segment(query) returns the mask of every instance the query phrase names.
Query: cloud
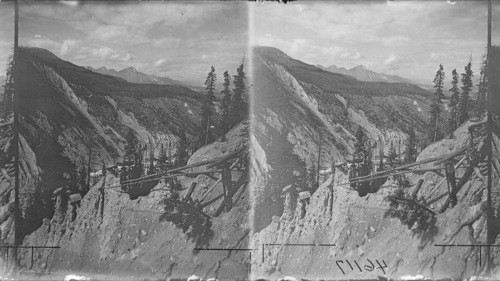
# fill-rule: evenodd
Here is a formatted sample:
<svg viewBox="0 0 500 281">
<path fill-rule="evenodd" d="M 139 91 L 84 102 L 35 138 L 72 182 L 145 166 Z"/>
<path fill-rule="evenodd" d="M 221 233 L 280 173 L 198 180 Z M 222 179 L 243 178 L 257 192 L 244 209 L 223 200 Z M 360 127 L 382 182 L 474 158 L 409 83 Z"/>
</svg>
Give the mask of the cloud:
<svg viewBox="0 0 500 281">
<path fill-rule="evenodd" d="M 119 60 L 126 62 L 131 61 L 134 57 L 129 53 L 128 53 L 124 55 L 119 58 Z"/>
<path fill-rule="evenodd" d="M 410 38 L 406 36 L 391 36 L 387 37 L 382 37 L 381 39 L 383 44 L 387 46 L 405 46 L 409 44 L 410 42 Z"/>
<path fill-rule="evenodd" d="M 48 38 L 42 37 L 43 38 L 39 38 L 31 39 L 26 41 L 26 45 L 33 47 L 44 48 L 44 49 L 55 50 L 60 50 L 60 49 L 62 45 L 61 43 L 54 41 Z"/>
<path fill-rule="evenodd" d="M 435 72 L 434 68 L 441 63 L 448 69 L 458 68 L 462 69 L 472 51 L 474 59 L 484 52 L 486 33 L 486 3 L 478 1 L 459 1 L 452 6 L 440 1 L 382 1 L 349 3 L 344 1 L 321 2 L 301 2 L 301 12 L 293 5 L 277 5 L 265 3 L 254 7 L 254 28 L 252 36 L 252 43 L 276 47 L 296 58 L 312 64 L 334 64 L 338 66 L 350 67 L 361 64 L 368 66 L 372 65 L 372 70 L 380 72 L 391 72 L 415 80 L 431 81 Z M 293 44 L 295 53 L 290 52 Z"/>
<path fill-rule="evenodd" d="M 95 29 L 89 34 L 89 38 L 91 39 L 95 39 L 105 41 L 117 38 L 117 37 L 126 36 L 127 32 L 127 30 L 126 26 L 123 26 L 113 25 L 111 26 L 101 26 Z"/>
<path fill-rule="evenodd" d="M 396 55 L 392 54 L 388 57 L 388 58 L 383 61 L 384 66 L 385 65 L 389 65 L 394 63 L 398 58 Z"/>
<path fill-rule="evenodd" d="M 157 60 L 152 64 L 157 67 L 161 66 L 166 63 L 166 62 L 170 60 L 170 58 L 162 58 Z"/>
<path fill-rule="evenodd" d="M 247 49 L 247 3 L 173 3 L 166 1 L 162 2 L 135 3 L 131 2 L 117 5 L 89 3 L 71 6 L 50 2 L 23 6 L 21 13 L 23 20 L 20 42 L 25 45 L 35 45 L 49 50 L 64 59 L 80 65 L 101 66 L 118 69 L 132 65 L 148 73 L 156 74 L 167 73 L 171 77 L 181 80 L 203 80 L 211 63 L 219 69 L 235 69 Z M 42 34 L 50 34 L 50 39 L 44 38 Z"/>
<path fill-rule="evenodd" d="M 93 56 L 98 58 L 102 60 L 107 59 L 107 58 L 112 56 L 113 55 L 118 55 L 116 51 L 106 46 L 104 47 L 94 48 L 90 49 L 90 54 Z M 119 57 L 115 57 L 113 58 L 117 58 Z"/>
<path fill-rule="evenodd" d="M 164 47 L 168 46 L 169 47 L 178 46 L 181 42 L 182 40 L 179 38 L 168 36 L 167 37 L 157 38 L 152 39 L 152 45 L 156 47 Z"/>
<path fill-rule="evenodd" d="M 60 56 L 64 56 L 70 51 L 77 45 L 78 41 L 69 39 L 62 42 L 59 53 L 62 55 Z"/>
</svg>

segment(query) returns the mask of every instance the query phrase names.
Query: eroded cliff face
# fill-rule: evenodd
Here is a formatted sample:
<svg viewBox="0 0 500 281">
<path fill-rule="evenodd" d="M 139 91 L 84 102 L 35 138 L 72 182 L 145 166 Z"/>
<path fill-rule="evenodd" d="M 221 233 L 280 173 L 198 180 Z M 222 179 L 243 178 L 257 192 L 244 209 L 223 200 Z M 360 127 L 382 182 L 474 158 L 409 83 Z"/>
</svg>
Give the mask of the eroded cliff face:
<svg viewBox="0 0 500 281">
<path fill-rule="evenodd" d="M 436 223 L 426 231 L 420 233 L 416 228 L 416 224 L 409 228 L 403 224 L 399 218 L 387 216 L 390 205 L 386 196 L 393 194 L 398 185 L 393 179 L 389 179 L 378 192 L 361 197 L 348 185 L 348 175 L 339 169 L 333 173 L 327 173 L 318 190 L 307 200 L 301 200 L 292 196 L 294 189 L 286 189 L 283 193 L 284 210 L 282 215 L 273 217 L 272 223 L 253 235 L 252 270 L 254 278 L 280 278 L 284 276 L 293 276 L 299 278 L 322 278 L 326 279 L 371 278 L 382 276 L 398 279 L 403 276 L 420 274 L 428 278 L 467 278 L 482 274 L 485 267 L 485 255 L 478 248 L 456 247 L 441 247 L 434 244 L 477 244 L 486 241 L 484 208 L 486 203 L 485 179 L 474 175 L 458 193 L 458 204 L 442 213 L 438 212 L 448 197 L 448 188 L 441 173 L 429 172 L 421 174 L 409 174 L 407 178 L 412 186 L 403 191 L 411 195 L 420 178 L 424 181 L 418 195 L 430 203 L 430 209 L 436 213 Z M 466 123 L 455 132 L 453 139 L 445 139 L 431 145 L 421 152 L 418 160 L 423 160 L 455 151 L 470 144 L 470 135 L 466 128 L 472 123 Z M 265 169 L 257 168 L 264 166 L 265 156 L 262 151 L 256 154 L 261 163 L 255 166 L 258 172 L 266 174 Z M 462 177 L 465 169 L 459 167 L 456 178 Z M 494 262 L 500 258 L 498 251 L 492 251 Z"/>
<path fill-rule="evenodd" d="M 409 131 L 412 127 L 418 136 L 425 138 L 427 122 L 424 113 L 429 111 L 429 96 L 406 85 L 392 86 L 381 83 L 372 84 L 353 80 L 341 75 L 333 76 L 314 67 L 288 57 L 278 50 L 270 48 L 258 48 L 254 58 L 255 78 L 255 97 L 252 173 L 258 176 L 253 189 L 255 233 L 252 237 L 252 272 L 254 278 L 280 278 L 287 276 L 310 279 L 374 278 L 382 276 L 398 279 L 403 276 L 420 274 L 428 278 L 466 278 L 484 273 L 485 253 L 478 248 L 434 246 L 438 244 L 474 244 L 485 241 L 485 179 L 475 173 L 458 192 L 458 205 L 440 212 L 448 196 L 448 188 L 443 173 L 429 172 L 407 175 L 404 189 L 395 178 L 389 178 L 378 191 L 362 197 L 350 186 L 347 166 L 332 166 L 352 159 L 355 131 L 360 126 L 371 141 L 376 164 L 381 148 L 386 156 L 391 145 L 402 155 L 406 149 Z M 416 197 L 429 206 L 429 220 L 409 223 L 409 210 L 396 214 L 389 198 L 399 193 L 411 195 L 420 179 L 424 181 Z M 467 127 L 474 123 L 468 122 L 458 129 L 452 139 L 444 139 L 428 146 L 419 154 L 418 161 L 456 151 L 471 144 Z M 316 171 L 321 143 L 321 152 L 318 187 L 311 183 L 310 170 Z M 457 180 L 462 177 L 472 158 L 467 158 L 457 170 Z M 431 163 L 418 168 L 435 168 Z M 498 260 L 498 252 L 494 251 L 493 258 Z"/>
<path fill-rule="evenodd" d="M 191 196 L 195 200 L 214 201 L 203 210 L 212 217 L 223 200 L 214 198 L 222 192 L 222 183 L 210 176 L 178 177 L 183 190 L 173 191 L 171 185 L 164 181 L 154 181 L 154 189 L 147 195 L 134 200 L 120 188 L 119 176 L 114 168 L 122 162 L 128 134 L 132 133 L 144 151 L 144 158 L 149 159 L 151 152 L 157 158 L 163 146 L 172 155 L 177 152 L 180 134 L 184 131 L 189 139 L 196 133 L 200 110 L 199 94 L 180 86 L 143 85 L 127 84 L 123 80 L 97 74 L 59 59 L 49 52 L 39 49 L 23 48 L 17 65 L 25 80 L 19 83 L 20 100 L 20 174 L 23 244 L 31 246 L 60 246 L 59 249 L 35 250 L 34 265 L 31 264 L 31 252 L 27 251 L 19 254 L 22 265 L 31 266 L 37 271 L 73 271 L 112 274 L 118 278 L 135 271 L 138 277 L 148 276 L 163 278 L 169 276 L 185 277 L 194 274 L 206 277 L 228 278 L 235 276 L 245 280 L 248 273 L 248 253 L 237 251 L 198 251 L 193 248 L 246 248 L 249 237 L 248 213 L 249 205 L 245 187 L 237 194 L 238 200 L 230 211 L 210 220 L 210 226 L 202 239 L 192 233 L 196 227 L 182 229 L 182 225 L 166 216 L 164 199 L 178 192 L 182 197 L 193 181 L 199 183 Z M 191 156 L 189 163 L 219 157 L 247 145 L 249 124 L 245 123 L 236 127 L 226 135 L 226 142 L 217 142 L 201 148 Z M 0 207 L 2 243 L 12 245 L 12 215 L 13 193 L 8 191 L 14 184 L 1 180 L 2 202 Z M 8 175 L 12 176 L 12 136 L 2 130 L 1 147 L 6 153 L 1 161 Z M 75 171 L 86 170 L 90 156 L 91 181 L 88 193 L 76 189 Z M 231 176 L 236 182 L 246 171 L 246 161 L 242 160 Z M 68 194 L 55 191 L 67 186 Z M 206 165 L 193 170 L 207 169 Z M 109 168 L 103 173 L 103 165 Z"/>
<path fill-rule="evenodd" d="M 75 186 L 82 185 L 89 166 L 92 174 L 98 174 L 103 165 L 108 166 L 118 165 L 123 162 L 124 151 L 127 143 L 126 136 L 132 134 L 143 149 L 144 158 L 149 159 L 151 154 L 158 156 L 162 147 L 169 150 L 171 156 L 176 153 L 180 135 L 183 130 L 189 137 L 195 133 L 199 110 L 198 94 L 186 88 L 178 86 L 142 85 L 131 84 L 119 79 L 101 75 L 61 60 L 46 50 L 34 48 L 21 48 L 16 66 L 21 74 L 22 80 L 18 83 L 19 105 L 20 158 L 21 172 L 20 176 L 22 220 L 21 225 L 22 236 L 30 233 L 40 226 L 43 218 L 51 217 L 54 213 L 55 198 L 52 192 L 61 187 L 68 187 L 75 192 L 84 193 Z M 14 201 L 5 194 L 7 203 Z"/>
<path fill-rule="evenodd" d="M 246 188 L 241 189 L 232 209 L 211 220 L 211 234 L 203 244 L 198 244 L 195 239 L 190 238 L 189 233 L 193 231 L 192 227 L 185 232 L 172 222 L 165 219 L 165 204 L 163 200 L 171 196 L 172 190 L 164 180 L 160 180 L 149 195 L 131 201 L 128 194 L 121 190 L 119 179 L 108 171 L 78 203 L 67 202 L 66 208 L 62 197 L 58 197 L 54 217 L 44 219 L 44 225 L 24 239 L 24 245 L 35 245 L 60 246 L 60 249 L 35 251 L 35 261 L 33 267 L 36 271 L 69 272 L 76 272 L 93 275 L 104 274 L 118 278 L 128 277 L 145 278 L 184 278 L 193 274 L 204 278 L 235 279 L 246 280 L 250 270 L 249 253 L 244 251 L 198 251 L 194 248 L 243 249 L 247 248 L 250 228 L 248 216 L 250 208 Z M 188 163 L 194 163 L 225 155 L 246 145 L 248 124 L 241 124 L 227 134 L 227 141 L 214 143 L 204 147 L 193 154 Z M 205 197 L 205 202 L 212 199 L 222 192 L 222 183 L 216 184 L 216 180 L 205 175 L 194 177 L 180 177 L 182 189 L 179 193 L 182 198 L 193 181 L 199 183 L 191 196 L 194 201 Z M 207 214 L 213 215 L 223 200 L 221 198 L 203 209 Z M 27 250 L 22 253 L 22 265 L 31 266 L 31 253 Z M 231 174 L 235 182 L 246 170 L 242 166 Z M 215 184 L 213 192 L 207 194 L 207 190 Z M 201 167 L 194 170 L 207 168 Z"/>
<path fill-rule="evenodd" d="M 258 144 L 255 156 L 266 162 L 268 182 L 254 186 L 254 198 L 256 206 L 256 232 L 270 222 L 273 215 L 280 216 L 283 211 L 283 199 L 281 189 L 290 184 L 295 185 L 299 192 L 315 189 L 310 179 L 316 176 L 310 173 L 319 166 L 322 180 L 326 180 L 328 171 L 332 172 L 332 165 L 352 160 L 356 131 L 360 126 L 369 138 L 375 159 L 379 159 L 381 150 L 386 156 L 392 145 L 401 156 L 406 151 L 409 129 L 413 128 L 419 135 L 424 135 L 426 120 L 424 114 L 428 109 L 430 101 L 423 90 L 415 90 L 401 85 L 394 89 L 387 83 L 367 83 L 359 87 L 358 83 L 364 83 L 351 78 L 326 72 L 288 57 L 277 49 L 256 47 L 254 59 L 254 85 L 254 116 L 252 120 L 253 133 Z"/>
</svg>

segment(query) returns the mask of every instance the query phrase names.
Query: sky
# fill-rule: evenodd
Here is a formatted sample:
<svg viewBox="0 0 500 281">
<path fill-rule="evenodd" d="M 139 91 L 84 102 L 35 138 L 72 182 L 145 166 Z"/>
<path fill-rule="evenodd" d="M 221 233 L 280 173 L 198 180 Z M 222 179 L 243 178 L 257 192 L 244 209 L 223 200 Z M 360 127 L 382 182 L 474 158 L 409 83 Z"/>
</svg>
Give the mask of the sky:
<svg viewBox="0 0 500 281">
<path fill-rule="evenodd" d="M 224 71 L 229 70 L 230 74 L 234 74 L 243 57 L 247 54 L 248 28 L 246 3 L 201 3 L 192 2 L 184 3 L 140 2 L 116 3 L 91 3 L 83 4 L 62 1 L 58 3 L 29 3 L 20 5 L 20 45 L 45 48 L 61 58 L 81 66 L 104 67 L 119 70 L 132 66 L 144 73 L 172 78 L 198 86 L 203 85 L 212 64 L 220 81 Z"/>
<path fill-rule="evenodd" d="M 418 83 L 431 84 L 440 64 L 443 64 L 448 80 L 451 80 L 451 71 L 456 68 L 459 73 L 464 72 L 464 67 L 472 55 L 472 69 L 479 77 L 479 70 L 482 54 L 486 52 L 487 38 L 487 5 L 485 1 L 477 2 L 464 1 L 453 4 L 442 1 L 352 2 L 339 1 L 331 2 L 315 2 L 311 1 L 281 5 L 273 3 L 256 4 L 251 7 L 253 16 L 253 28 L 250 44 L 277 47 L 292 57 L 310 64 L 351 68 L 361 64 L 374 71 L 409 78 Z M 499 30 L 495 33 L 500 36 L 500 16 L 494 17 L 493 29 Z M 493 15 L 500 15 L 500 5 L 495 5 Z M 500 44 L 499 36 L 495 36 L 492 43 Z"/>
<path fill-rule="evenodd" d="M 0 2 L 0 76 L 5 76 L 7 63 L 9 58 L 13 53 L 14 35 L 14 7 L 13 3 L 9 2 Z"/>
</svg>

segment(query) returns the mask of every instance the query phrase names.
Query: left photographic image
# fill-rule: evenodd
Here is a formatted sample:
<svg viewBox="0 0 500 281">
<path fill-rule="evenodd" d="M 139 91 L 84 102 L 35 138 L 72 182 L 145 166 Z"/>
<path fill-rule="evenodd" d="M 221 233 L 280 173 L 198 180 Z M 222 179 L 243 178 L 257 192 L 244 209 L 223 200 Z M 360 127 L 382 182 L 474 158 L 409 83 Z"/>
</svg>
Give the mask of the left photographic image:
<svg viewBox="0 0 500 281">
<path fill-rule="evenodd" d="M 0 41 L 7 54 L 2 60 L 7 76 L 4 89 L 1 150 L 13 153 L 2 154 L 1 215 L 2 242 L 0 275 L 14 274 L 25 279 L 91 278 L 121 280 L 184 278 L 248 279 L 250 268 L 249 234 L 248 161 L 248 82 L 247 3 L 97 2 L 21 3 L 19 7 L 19 43 L 14 60 L 8 60 L 13 46 Z M 10 76 L 14 71 L 16 80 L 12 110 L 8 111 Z M 13 17 L 13 10 L 2 9 L 0 16 Z M 15 29 L 1 26 L 0 32 L 10 32 Z M 15 162 L 19 168 L 16 179 Z"/>
<path fill-rule="evenodd" d="M 13 191 L 15 184 L 15 161 L 16 149 L 13 145 L 15 136 L 14 127 L 13 101 L 14 95 L 14 72 L 13 74 L 15 6 L 13 2 L 0 2 L 0 43 L 0 151 L 1 149 L 0 158 L 0 258 L 2 261 L 0 264 L 0 276 L 3 276 L 10 269 L 7 265 L 7 258 L 9 254 L 9 250 L 8 245 L 14 245 L 14 232 L 12 226 L 14 222 L 14 195 Z"/>
</svg>

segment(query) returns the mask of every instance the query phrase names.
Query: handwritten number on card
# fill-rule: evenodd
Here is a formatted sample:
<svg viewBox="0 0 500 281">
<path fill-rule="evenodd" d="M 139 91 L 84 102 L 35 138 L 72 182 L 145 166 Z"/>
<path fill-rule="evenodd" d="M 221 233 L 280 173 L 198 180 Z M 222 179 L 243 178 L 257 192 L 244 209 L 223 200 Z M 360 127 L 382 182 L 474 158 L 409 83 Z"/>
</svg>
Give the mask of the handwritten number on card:
<svg viewBox="0 0 500 281">
<path fill-rule="evenodd" d="M 344 275 L 347 273 L 344 270 L 341 265 L 345 262 L 350 266 L 351 271 L 354 271 L 355 269 L 351 263 L 347 259 L 345 260 L 337 260 L 336 262 L 337 266 Z M 384 276 L 386 274 L 385 269 L 385 268 L 389 268 L 388 267 L 385 261 L 383 260 L 380 262 L 379 260 L 375 260 L 375 261 L 378 265 L 377 269 L 379 269 L 383 272 Z M 370 272 L 374 270 L 375 269 L 375 265 L 370 259 L 366 259 L 369 264 L 364 264 L 363 267 L 366 271 Z M 361 273 L 363 271 L 358 261 L 353 260 L 355 264 Z"/>
</svg>

